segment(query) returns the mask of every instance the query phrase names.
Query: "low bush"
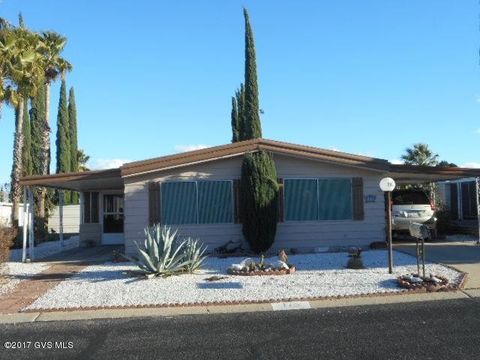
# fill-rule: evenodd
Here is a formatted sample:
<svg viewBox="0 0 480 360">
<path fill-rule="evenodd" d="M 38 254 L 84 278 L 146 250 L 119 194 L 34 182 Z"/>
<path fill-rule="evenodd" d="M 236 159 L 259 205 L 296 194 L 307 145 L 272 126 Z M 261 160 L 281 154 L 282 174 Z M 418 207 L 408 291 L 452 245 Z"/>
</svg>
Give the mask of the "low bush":
<svg viewBox="0 0 480 360">
<path fill-rule="evenodd" d="M 200 268 L 206 257 L 204 254 L 206 249 L 199 241 L 189 238 L 182 240 L 177 239 L 177 231 L 172 231 L 170 227 L 166 226 L 155 225 L 145 229 L 145 238 L 144 245 L 142 248 L 135 242 L 139 256 L 136 258 L 123 255 L 126 259 L 134 262 L 146 273 L 148 277 L 177 275 L 183 273 L 192 273 Z"/>
<path fill-rule="evenodd" d="M 13 244 L 15 240 L 17 235 L 17 231 L 13 228 L 11 227 L 7 227 L 3 225 L 0 225 L 0 264 L 9 260 L 10 253 L 10 249 Z"/>
</svg>

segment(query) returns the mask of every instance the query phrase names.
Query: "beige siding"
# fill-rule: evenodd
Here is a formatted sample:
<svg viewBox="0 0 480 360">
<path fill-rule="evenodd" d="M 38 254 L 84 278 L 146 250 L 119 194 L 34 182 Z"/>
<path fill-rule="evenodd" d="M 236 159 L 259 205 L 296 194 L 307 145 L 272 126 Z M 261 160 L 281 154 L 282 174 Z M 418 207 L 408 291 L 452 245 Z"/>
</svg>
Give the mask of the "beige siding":
<svg viewBox="0 0 480 360">
<path fill-rule="evenodd" d="M 80 246 L 88 246 L 91 241 L 95 245 L 101 245 L 102 228 L 101 224 L 97 223 L 84 223 L 80 225 Z"/>
<path fill-rule="evenodd" d="M 365 203 L 365 219 L 360 221 L 287 222 L 279 224 L 274 250 L 281 248 L 309 248 L 334 246 L 367 245 L 373 241 L 382 241 L 385 237 L 384 199 L 378 185 L 383 174 L 376 172 L 341 166 L 302 159 L 276 155 L 275 160 L 279 178 L 322 177 L 364 177 L 364 196 L 375 195 L 377 200 L 372 203 Z M 125 179 L 125 238 L 126 252 L 131 253 L 135 251 L 134 241 L 143 240 L 143 230 L 148 224 L 148 181 L 164 181 L 202 179 L 219 180 L 236 179 L 240 177 L 242 157 L 236 157 L 182 168 L 159 172 L 155 174 Z M 241 225 L 235 224 L 216 224 L 214 225 L 195 225 L 181 226 L 178 231 L 181 235 L 199 238 L 212 249 L 230 240 L 242 239 Z"/>
</svg>

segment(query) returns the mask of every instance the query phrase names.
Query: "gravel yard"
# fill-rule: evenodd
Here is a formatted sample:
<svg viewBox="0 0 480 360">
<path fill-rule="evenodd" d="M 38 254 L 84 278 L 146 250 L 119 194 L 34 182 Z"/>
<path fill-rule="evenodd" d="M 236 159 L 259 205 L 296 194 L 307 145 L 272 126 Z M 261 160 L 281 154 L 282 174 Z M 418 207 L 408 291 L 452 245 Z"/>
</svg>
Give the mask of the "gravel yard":
<svg viewBox="0 0 480 360">
<path fill-rule="evenodd" d="M 20 283 L 23 280 L 27 279 L 31 276 L 39 273 L 46 269 L 48 265 L 44 263 L 31 263 L 11 262 L 0 265 L 0 296 L 7 293 Z"/>
<path fill-rule="evenodd" d="M 416 259 L 403 253 L 395 252 L 394 257 L 395 265 L 394 274 L 387 274 L 387 251 L 365 251 L 362 255 L 367 270 L 352 270 L 344 268 L 349 258 L 346 253 L 331 253 L 296 255 L 290 255 L 289 262 L 297 266 L 297 272 L 290 275 L 276 276 L 236 276 L 226 275 L 226 270 L 231 264 L 240 262 L 242 258 L 209 258 L 201 271 L 194 275 L 184 275 L 165 278 L 156 278 L 148 280 L 143 277 L 133 276 L 131 272 L 137 270 L 136 266 L 130 263 L 108 263 L 101 265 L 89 266 L 75 276 L 64 281 L 31 304 L 27 309 L 53 309 L 91 307 L 139 306 L 156 305 L 175 305 L 201 303 L 275 301 L 310 298 L 363 295 L 406 291 L 396 286 L 396 276 L 416 271 Z M 446 277 L 452 282 L 459 282 L 462 277 L 461 273 L 439 264 L 427 264 L 427 274 L 432 273 Z M 227 276 L 225 279 L 212 282 L 204 280 L 211 275 Z"/>
</svg>

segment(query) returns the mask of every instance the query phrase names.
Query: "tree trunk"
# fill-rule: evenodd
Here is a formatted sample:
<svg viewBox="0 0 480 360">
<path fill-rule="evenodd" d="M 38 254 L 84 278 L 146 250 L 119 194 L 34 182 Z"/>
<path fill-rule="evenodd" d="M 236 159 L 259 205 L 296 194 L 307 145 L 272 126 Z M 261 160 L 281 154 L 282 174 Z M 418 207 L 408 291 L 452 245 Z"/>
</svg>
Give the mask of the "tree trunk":
<svg viewBox="0 0 480 360">
<path fill-rule="evenodd" d="M 46 84 L 45 99 L 45 125 L 43 129 L 42 140 L 42 145 L 41 145 L 43 154 L 42 161 L 41 174 L 45 175 L 49 174 L 51 156 L 50 143 L 50 130 L 51 132 L 50 123 L 50 85 L 49 83 Z M 43 223 L 45 219 L 45 208 L 46 188 L 39 188 L 38 195 L 38 216 L 40 219 L 40 223 Z"/>
<path fill-rule="evenodd" d="M 13 226 L 18 226 L 18 214 L 19 204 L 21 199 L 22 191 L 19 181 L 23 171 L 22 156 L 23 144 L 24 140 L 23 133 L 23 122 L 24 102 L 21 98 L 18 105 L 16 108 L 16 124 L 14 144 L 11 185 L 12 199 L 12 212 L 11 217 Z"/>
</svg>

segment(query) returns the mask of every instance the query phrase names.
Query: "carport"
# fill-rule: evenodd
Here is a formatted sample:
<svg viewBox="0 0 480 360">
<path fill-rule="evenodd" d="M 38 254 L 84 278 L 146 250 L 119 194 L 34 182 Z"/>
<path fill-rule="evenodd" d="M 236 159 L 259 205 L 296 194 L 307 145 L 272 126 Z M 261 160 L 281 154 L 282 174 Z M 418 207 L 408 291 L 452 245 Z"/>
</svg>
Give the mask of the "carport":
<svg viewBox="0 0 480 360">
<path fill-rule="evenodd" d="M 477 245 L 480 245 L 480 169 L 453 167 L 435 167 L 411 165 L 392 165 L 390 167 L 390 172 L 389 176 L 393 178 L 398 184 L 411 184 L 428 183 L 445 182 L 467 178 L 474 178 L 476 186 L 476 196 L 477 222 L 478 232 Z"/>
<path fill-rule="evenodd" d="M 120 173 L 120 168 L 106 170 L 56 174 L 43 176 L 29 176 L 21 179 L 20 183 L 24 188 L 24 218 L 25 220 L 23 228 L 23 246 L 22 261 L 24 262 L 28 259 L 34 260 L 34 245 L 35 241 L 34 224 L 34 215 L 35 211 L 34 207 L 33 192 L 33 187 L 43 187 L 57 190 L 59 194 L 59 212 L 60 226 L 59 237 L 62 244 L 64 239 L 63 226 L 64 191 L 68 190 L 73 191 L 78 191 L 80 194 L 80 237 L 82 233 L 88 234 L 88 229 L 93 227 L 101 233 L 103 232 L 103 226 L 101 217 L 105 212 L 97 197 L 96 205 L 91 203 L 90 199 L 86 199 L 86 194 L 93 194 L 123 196 L 123 189 L 124 185 Z M 97 213 L 102 214 L 93 222 L 89 221 L 85 221 L 85 214 L 90 213 L 90 209 L 87 212 L 85 208 L 86 204 L 90 208 L 93 206 L 97 206 Z"/>
</svg>

